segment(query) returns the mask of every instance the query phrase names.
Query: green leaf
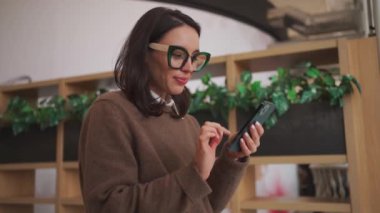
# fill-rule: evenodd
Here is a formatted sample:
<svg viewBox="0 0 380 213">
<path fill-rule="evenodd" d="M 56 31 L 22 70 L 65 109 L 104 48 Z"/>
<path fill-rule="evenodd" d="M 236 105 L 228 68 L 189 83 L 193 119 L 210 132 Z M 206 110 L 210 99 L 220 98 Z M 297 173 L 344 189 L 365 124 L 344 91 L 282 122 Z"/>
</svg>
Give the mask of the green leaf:
<svg viewBox="0 0 380 213">
<path fill-rule="evenodd" d="M 314 95 L 312 90 L 306 90 L 308 91 L 304 91 L 302 94 L 300 102 L 302 104 L 311 102 L 313 99 L 313 97 Z"/>
<path fill-rule="evenodd" d="M 237 89 L 240 95 L 244 97 L 247 91 L 246 87 L 242 84 L 238 84 L 237 87 Z"/>
<path fill-rule="evenodd" d="M 330 98 L 330 104 L 334 106 L 334 105 L 338 105 L 338 104 L 342 103 L 342 101 L 344 93 L 344 89 L 340 87 L 331 87 L 326 90 L 328 91 Z"/>
<path fill-rule="evenodd" d="M 277 115 L 274 113 L 273 113 L 264 124 L 266 129 L 269 129 L 273 127 L 278 121 Z"/>
<path fill-rule="evenodd" d="M 7 108 L 3 115 L 3 118 L 5 122 L 9 122 L 12 126 L 13 132 L 15 135 L 28 130 L 31 125 L 35 123 L 36 120 L 34 110 L 28 101 L 24 100 L 17 96 L 16 96 L 14 97 L 13 97 L 9 100 Z"/>
<path fill-rule="evenodd" d="M 322 72 L 321 75 L 322 80 L 325 85 L 329 86 L 333 86 L 335 85 L 335 81 L 333 77 L 332 76 Z"/>
<path fill-rule="evenodd" d="M 277 73 L 279 81 L 280 80 L 285 78 L 287 74 L 287 72 L 284 68 L 280 67 L 281 68 L 277 68 Z"/>
<path fill-rule="evenodd" d="M 267 99 L 267 88 L 262 87 L 261 83 L 260 81 L 257 81 L 253 82 L 251 86 L 251 90 L 253 94 L 251 95 L 254 96 L 250 98 L 252 98 L 256 97 L 258 102 L 262 102 L 263 99 Z"/>
<path fill-rule="evenodd" d="M 288 100 L 292 103 L 296 103 L 297 101 L 297 91 L 296 93 L 295 87 L 293 87 L 288 91 L 287 96 Z"/>
<path fill-rule="evenodd" d="M 313 78 L 318 78 L 320 76 L 320 72 L 317 68 L 313 67 L 311 67 L 307 69 L 306 74 L 308 77 Z"/>
<path fill-rule="evenodd" d="M 272 75 L 274 76 L 270 76 L 269 79 L 270 80 L 272 85 L 276 83 L 278 80 L 278 75 Z"/>
<path fill-rule="evenodd" d="M 307 62 L 303 65 L 307 68 L 310 68 L 314 66 L 311 62 Z"/>
<path fill-rule="evenodd" d="M 251 90 L 255 93 L 259 93 L 260 91 L 261 89 L 262 91 L 261 81 L 257 81 L 253 82 L 251 86 Z"/>
<path fill-rule="evenodd" d="M 97 91 L 89 93 L 79 94 L 74 94 L 69 96 L 68 99 L 68 112 L 70 119 L 78 120 L 81 121 L 87 113 L 88 109 L 98 96 L 108 91 L 105 89 L 98 89 Z M 193 107 L 197 105 L 197 103 L 191 103 L 191 108 L 193 109 L 195 108 Z"/>
<path fill-rule="evenodd" d="M 37 123 L 40 125 L 40 129 L 43 130 L 49 127 L 53 127 L 58 125 L 58 123 L 66 118 L 65 103 L 65 101 L 62 97 L 58 96 L 54 96 L 43 100 L 40 102 L 45 104 L 41 107 L 37 108 L 35 112 L 36 118 Z"/>
<path fill-rule="evenodd" d="M 252 78 L 252 73 L 248 71 L 243 71 L 245 72 L 242 72 L 240 77 L 243 84 L 247 85 L 251 82 Z"/>
<path fill-rule="evenodd" d="M 360 93 L 362 92 L 362 89 L 360 84 L 356 78 L 352 76 L 351 75 L 351 79 L 354 84 Z"/>
<path fill-rule="evenodd" d="M 204 85 L 208 85 L 210 81 L 211 77 L 211 74 L 209 73 L 206 74 L 201 77 L 201 80 Z"/>
<path fill-rule="evenodd" d="M 278 91 L 272 94 L 272 100 L 274 104 L 279 115 L 280 116 L 284 114 L 289 108 L 289 103 L 286 97 L 282 91 Z"/>
<path fill-rule="evenodd" d="M 348 94 L 352 92 L 353 90 L 352 84 L 353 78 L 353 76 L 349 75 L 343 75 L 341 79 L 341 83 L 339 87 L 343 89 L 343 94 Z"/>
</svg>

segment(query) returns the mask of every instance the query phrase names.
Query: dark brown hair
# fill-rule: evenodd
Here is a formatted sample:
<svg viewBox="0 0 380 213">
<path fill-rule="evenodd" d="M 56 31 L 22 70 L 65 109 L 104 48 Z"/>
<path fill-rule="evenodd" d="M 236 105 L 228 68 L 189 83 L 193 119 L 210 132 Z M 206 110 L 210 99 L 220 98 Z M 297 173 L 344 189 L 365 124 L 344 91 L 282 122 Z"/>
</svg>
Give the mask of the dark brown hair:
<svg viewBox="0 0 380 213">
<path fill-rule="evenodd" d="M 164 104 L 155 102 L 150 92 L 149 86 L 152 80 L 151 73 L 145 59 L 149 49 L 149 43 L 159 41 L 166 33 L 172 29 L 183 25 L 187 25 L 195 29 L 200 37 L 200 26 L 190 17 L 184 14 L 178 10 L 174 10 L 162 7 L 158 7 L 150 10 L 143 15 L 137 22 L 122 48 L 115 65 L 114 76 L 117 85 L 131 102 L 135 104 L 138 109 L 146 116 L 160 116 L 163 112 Z M 190 92 L 186 87 L 181 94 L 172 96 L 173 99 L 179 112 L 179 116 L 172 115 L 178 117 L 182 117 L 186 114 L 190 104 Z"/>
</svg>

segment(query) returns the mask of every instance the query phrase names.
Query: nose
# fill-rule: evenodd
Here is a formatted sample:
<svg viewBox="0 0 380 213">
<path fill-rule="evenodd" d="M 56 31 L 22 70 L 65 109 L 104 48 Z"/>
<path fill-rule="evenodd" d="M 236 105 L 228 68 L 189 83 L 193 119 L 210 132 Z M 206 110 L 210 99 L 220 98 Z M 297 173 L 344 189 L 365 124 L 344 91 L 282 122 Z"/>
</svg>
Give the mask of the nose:
<svg viewBox="0 0 380 213">
<path fill-rule="evenodd" d="M 185 64 L 182 68 L 181 71 L 186 72 L 194 72 L 195 70 L 195 68 L 192 63 L 191 58 L 192 57 L 188 57 L 188 58 Z"/>
</svg>

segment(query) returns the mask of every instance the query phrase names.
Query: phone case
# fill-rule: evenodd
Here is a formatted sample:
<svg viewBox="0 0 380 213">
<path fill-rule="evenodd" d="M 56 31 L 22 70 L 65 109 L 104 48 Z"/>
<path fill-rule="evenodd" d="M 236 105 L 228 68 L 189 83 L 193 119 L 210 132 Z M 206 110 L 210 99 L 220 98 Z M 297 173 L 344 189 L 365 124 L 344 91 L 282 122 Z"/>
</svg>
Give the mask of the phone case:
<svg viewBox="0 0 380 213">
<path fill-rule="evenodd" d="M 231 151 L 236 152 L 240 151 L 240 140 L 245 132 L 248 132 L 250 126 L 257 121 L 261 124 L 262 124 L 268 119 L 275 109 L 275 108 L 274 104 L 268 101 L 263 101 L 259 106 L 253 115 L 243 126 L 233 140 L 228 149 Z"/>
</svg>

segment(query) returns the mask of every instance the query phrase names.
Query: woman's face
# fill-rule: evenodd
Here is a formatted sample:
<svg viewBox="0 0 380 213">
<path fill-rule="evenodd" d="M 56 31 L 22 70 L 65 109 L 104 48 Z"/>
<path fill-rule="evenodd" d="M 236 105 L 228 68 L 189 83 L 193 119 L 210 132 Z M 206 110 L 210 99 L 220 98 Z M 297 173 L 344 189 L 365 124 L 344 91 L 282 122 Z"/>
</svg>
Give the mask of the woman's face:
<svg viewBox="0 0 380 213">
<path fill-rule="evenodd" d="M 163 98 L 167 99 L 171 95 L 177 95 L 181 94 L 185 86 L 191 77 L 195 69 L 192 64 L 190 59 L 187 60 L 184 66 L 180 69 L 173 69 L 168 66 L 167 56 L 166 52 L 152 50 L 149 54 L 148 59 L 149 66 L 152 73 L 153 81 L 150 86 L 151 89 L 158 94 Z M 187 25 L 184 25 L 174 28 L 166 33 L 157 43 L 161 44 L 181 46 L 181 47 L 185 48 L 190 56 L 195 53 L 199 52 L 199 37 L 195 29 Z"/>
</svg>

